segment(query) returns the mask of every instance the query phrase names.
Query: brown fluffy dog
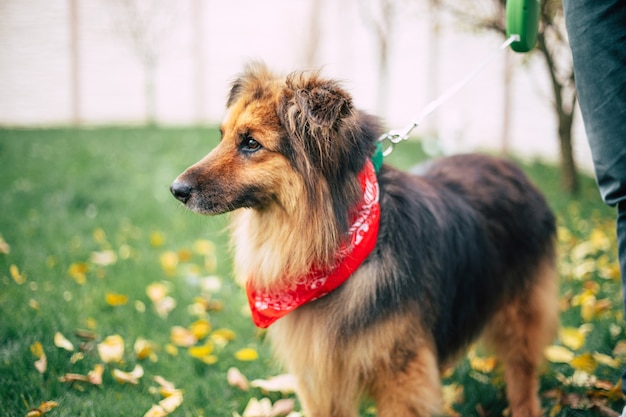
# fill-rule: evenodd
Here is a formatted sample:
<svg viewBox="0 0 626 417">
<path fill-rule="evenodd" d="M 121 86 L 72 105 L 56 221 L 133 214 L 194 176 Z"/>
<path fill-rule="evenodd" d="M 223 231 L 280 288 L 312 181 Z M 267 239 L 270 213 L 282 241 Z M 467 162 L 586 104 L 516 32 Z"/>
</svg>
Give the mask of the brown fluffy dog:
<svg viewBox="0 0 626 417">
<path fill-rule="evenodd" d="M 541 416 L 536 372 L 545 345 L 550 342 L 557 323 L 557 291 L 554 242 L 555 220 L 543 197 L 517 166 L 505 160 L 475 154 L 446 158 L 433 162 L 417 177 L 384 165 L 377 174 L 381 218 L 375 247 L 358 269 L 337 289 L 295 309 L 272 325 L 268 332 L 278 356 L 298 379 L 298 394 L 307 417 L 357 417 L 360 396 L 372 396 L 381 417 L 428 416 L 441 412 L 440 370 L 454 360 L 463 349 L 481 334 L 503 362 L 509 402 L 513 417 Z M 285 78 L 274 75 L 261 64 L 250 64 L 231 87 L 220 145 L 177 178 L 170 189 L 189 209 L 202 214 L 218 214 L 232 211 L 232 235 L 235 251 L 235 274 L 248 280 L 247 287 L 270 292 L 292 287 L 313 268 L 332 270 L 351 226 L 351 217 L 363 194 L 357 177 L 374 151 L 381 130 L 376 119 L 354 108 L 350 96 L 335 82 L 314 73 L 293 73 Z"/>
</svg>

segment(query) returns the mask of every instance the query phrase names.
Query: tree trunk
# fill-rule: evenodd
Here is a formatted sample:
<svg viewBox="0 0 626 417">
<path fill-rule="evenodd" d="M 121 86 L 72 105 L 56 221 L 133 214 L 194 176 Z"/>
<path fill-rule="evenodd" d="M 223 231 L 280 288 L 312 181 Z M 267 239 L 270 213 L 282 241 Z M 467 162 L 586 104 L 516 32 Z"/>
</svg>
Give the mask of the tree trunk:
<svg viewBox="0 0 626 417">
<path fill-rule="evenodd" d="M 81 123 L 80 82 L 80 72 L 79 25 L 79 19 L 78 0 L 70 0 L 69 4 L 70 12 L 70 63 L 71 73 L 71 117 L 73 125 L 78 125 Z"/>
<path fill-rule="evenodd" d="M 566 104 L 564 87 L 557 78 L 557 70 L 556 65 L 551 53 L 546 44 L 544 33 L 540 32 L 537 39 L 537 44 L 538 48 L 544 57 L 550 77 L 555 100 L 554 105 L 557 116 L 561 163 L 561 181 L 567 193 L 574 194 L 578 193 L 578 183 L 577 166 L 574 159 L 572 139 L 572 131 L 574 111 L 576 100 L 574 95 L 570 102 Z"/>
<path fill-rule="evenodd" d="M 579 190 L 579 185 L 577 171 L 577 166 L 574 157 L 572 139 L 573 109 L 570 113 L 559 114 L 559 135 L 560 147 L 562 184 L 567 191 L 572 194 L 577 194 Z"/>
</svg>

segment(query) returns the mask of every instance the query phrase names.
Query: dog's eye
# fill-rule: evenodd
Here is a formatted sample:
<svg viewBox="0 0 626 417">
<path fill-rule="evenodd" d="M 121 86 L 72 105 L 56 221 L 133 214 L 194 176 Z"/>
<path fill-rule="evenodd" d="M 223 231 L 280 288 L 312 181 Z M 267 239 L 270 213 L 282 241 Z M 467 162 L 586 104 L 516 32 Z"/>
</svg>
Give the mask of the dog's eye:
<svg viewBox="0 0 626 417">
<path fill-rule="evenodd" d="M 260 149 L 261 148 L 261 144 L 257 141 L 251 137 L 247 137 L 243 139 L 241 149 L 246 152 L 254 152 Z"/>
</svg>

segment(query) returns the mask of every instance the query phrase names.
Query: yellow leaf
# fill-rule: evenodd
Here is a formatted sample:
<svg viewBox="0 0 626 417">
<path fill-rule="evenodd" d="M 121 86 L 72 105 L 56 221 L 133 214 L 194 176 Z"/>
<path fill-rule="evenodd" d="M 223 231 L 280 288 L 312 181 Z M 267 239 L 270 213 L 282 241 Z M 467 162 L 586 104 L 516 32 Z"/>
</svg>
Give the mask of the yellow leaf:
<svg viewBox="0 0 626 417">
<path fill-rule="evenodd" d="M 43 345 L 38 341 L 31 344 L 30 349 L 31 353 L 37 358 L 41 358 L 44 354 Z"/>
<path fill-rule="evenodd" d="M 102 377 L 104 370 L 104 366 L 100 364 L 96 364 L 93 370 L 88 373 L 87 377 L 90 383 L 94 385 L 101 385 L 102 383 Z"/>
<path fill-rule="evenodd" d="M 235 339 L 236 335 L 234 331 L 225 328 L 221 328 L 214 331 L 210 336 L 211 340 L 217 345 L 223 347 L 227 345 L 231 341 Z"/>
<path fill-rule="evenodd" d="M 127 383 L 135 385 L 139 384 L 139 379 L 144 375 L 144 371 L 141 365 L 137 364 L 131 372 L 125 372 L 115 368 L 112 372 L 113 376 L 118 383 Z"/>
<path fill-rule="evenodd" d="M 165 351 L 171 356 L 177 356 L 178 354 L 178 348 L 174 345 L 169 343 L 165 345 Z"/>
<path fill-rule="evenodd" d="M 74 279 L 77 283 L 81 285 L 85 284 L 86 280 L 86 273 L 88 269 L 88 265 L 85 263 L 71 263 L 68 269 L 68 273 L 70 277 Z"/>
<path fill-rule="evenodd" d="M 193 256 L 193 253 L 188 249 L 182 249 L 178 251 L 178 260 L 181 262 L 187 262 L 191 260 Z"/>
<path fill-rule="evenodd" d="M 170 339 L 175 345 L 183 347 L 187 347 L 195 345 L 197 342 L 197 338 L 192 332 L 185 328 L 181 326 L 174 326 L 171 330 Z"/>
<path fill-rule="evenodd" d="M 152 407 L 145 413 L 143 417 L 164 417 L 168 415 L 170 413 L 168 413 L 159 405 L 152 405 Z"/>
<path fill-rule="evenodd" d="M 73 351 L 74 347 L 72 343 L 61 333 L 60 332 L 56 332 L 54 336 L 54 343 L 56 347 L 64 349 L 68 351 Z"/>
<path fill-rule="evenodd" d="M 573 327 L 564 327 L 559 329 L 559 338 L 562 343 L 567 347 L 573 350 L 577 350 L 582 348 L 585 342 L 585 334 L 577 328 Z"/>
<path fill-rule="evenodd" d="M 212 365 L 218 362 L 218 357 L 215 355 L 208 355 L 200 358 L 199 359 L 203 362 L 208 365 Z"/>
<path fill-rule="evenodd" d="M 159 402 L 159 404 L 166 412 L 171 413 L 182 404 L 183 398 L 183 393 L 181 390 L 177 390 L 167 397 Z"/>
<path fill-rule="evenodd" d="M 100 244 L 102 244 L 106 243 L 106 234 L 102 228 L 95 228 L 92 234 L 94 241 Z"/>
<path fill-rule="evenodd" d="M 97 323 L 95 319 L 91 317 L 90 317 L 86 319 L 86 323 L 87 328 L 92 330 L 96 329 L 97 325 Z"/>
<path fill-rule="evenodd" d="M 156 247 L 160 247 L 164 245 L 165 243 L 165 238 L 164 236 L 161 232 L 155 231 L 150 234 L 150 242 L 151 246 Z"/>
<path fill-rule="evenodd" d="M 563 346 L 552 345 L 545 348 L 544 355 L 548 361 L 555 363 L 568 363 L 572 361 L 575 356 L 573 352 L 567 348 Z"/>
<path fill-rule="evenodd" d="M 174 390 L 175 387 L 173 383 L 158 375 L 157 375 L 153 377 L 153 379 L 156 383 L 160 385 L 160 387 L 169 390 Z M 164 396 L 169 396 L 170 394 L 166 395 Z"/>
<path fill-rule="evenodd" d="M 23 285 L 26 281 L 26 277 L 22 274 L 20 273 L 19 269 L 16 265 L 12 264 L 11 264 L 9 268 L 10 274 L 12 278 L 18 285 Z"/>
<path fill-rule="evenodd" d="M 255 398 L 251 398 L 248 403 L 241 417 L 253 417 L 270 416 L 272 409 L 271 401 L 267 398 L 263 398 L 259 400 Z"/>
<path fill-rule="evenodd" d="M 46 372 L 47 366 L 47 358 L 44 351 L 41 343 L 37 341 L 30 346 L 31 353 L 38 359 L 34 364 L 35 368 L 42 374 Z"/>
<path fill-rule="evenodd" d="M 179 259 L 177 253 L 172 251 L 166 251 L 161 254 L 160 258 L 161 266 L 164 271 L 170 275 L 173 275 L 178 265 Z"/>
<path fill-rule="evenodd" d="M 192 357 L 200 359 L 211 354 L 213 352 L 214 348 L 213 344 L 212 343 L 208 343 L 208 344 L 197 346 L 190 347 L 188 351 L 190 355 Z"/>
<path fill-rule="evenodd" d="M 616 358 L 612 358 L 612 357 L 608 355 L 596 352 L 594 353 L 593 354 L 593 358 L 599 363 L 612 368 L 616 369 L 620 368 L 621 364 L 620 360 Z"/>
<path fill-rule="evenodd" d="M 117 362 L 121 362 L 123 358 L 124 350 L 124 342 L 123 338 L 119 335 L 116 334 L 106 337 L 103 342 L 98 344 L 97 347 L 98 352 L 102 361 L 106 363 Z"/>
<path fill-rule="evenodd" d="M 254 361 L 258 359 L 258 353 L 255 349 L 251 348 L 243 348 L 245 349 L 241 349 L 235 353 L 235 357 L 237 360 L 244 361 Z"/>
<path fill-rule="evenodd" d="M 105 296 L 105 302 L 111 306 L 119 306 L 126 305 L 128 302 L 128 296 L 121 294 L 111 293 L 107 293 Z"/>
<path fill-rule="evenodd" d="M 470 364 L 471 368 L 477 371 L 484 373 L 488 373 L 492 372 L 495 366 L 496 362 L 496 358 L 492 356 L 493 357 L 483 358 L 475 356 L 469 359 Z"/>
<path fill-rule="evenodd" d="M 154 350 L 155 346 L 153 342 L 142 338 L 138 338 L 134 345 L 134 351 L 138 359 L 141 360 L 149 358 L 155 363 L 157 358 Z"/>
<path fill-rule="evenodd" d="M 574 358 L 570 363 L 570 364 L 574 369 L 585 372 L 589 374 L 593 373 L 597 367 L 597 363 L 592 354 L 588 352 Z"/>
<path fill-rule="evenodd" d="M 200 319 L 189 325 L 189 329 L 194 335 L 198 340 L 205 338 L 209 333 L 211 329 L 211 325 L 209 321 L 205 319 Z"/>
<path fill-rule="evenodd" d="M 42 416 L 58 406 L 58 403 L 54 401 L 43 401 L 37 408 L 29 410 L 25 416 L 28 417 L 38 417 Z"/>
<path fill-rule="evenodd" d="M 215 245 L 213 242 L 206 240 L 196 240 L 193 245 L 193 249 L 197 254 L 204 255 L 209 255 L 214 254 L 215 250 Z"/>
</svg>

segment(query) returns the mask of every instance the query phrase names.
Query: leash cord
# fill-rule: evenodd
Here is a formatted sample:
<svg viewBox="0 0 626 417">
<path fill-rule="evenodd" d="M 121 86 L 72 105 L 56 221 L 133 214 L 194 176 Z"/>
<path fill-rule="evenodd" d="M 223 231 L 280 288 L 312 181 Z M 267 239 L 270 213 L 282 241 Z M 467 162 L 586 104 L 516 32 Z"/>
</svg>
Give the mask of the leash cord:
<svg viewBox="0 0 626 417">
<path fill-rule="evenodd" d="M 471 81 L 487 66 L 498 56 L 500 51 L 504 50 L 514 42 L 521 40 L 519 35 L 513 34 L 499 47 L 500 48 L 485 59 L 485 60 L 462 79 L 452 86 L 436 99 L 427 104 L 425 108 L 418 114 L 414 121 L 401 130 L 390 130 L 379 137 L 378 142 L 388 141 L 389 143 L 386 149 L 383 150 L 383 156 L 387 156 L 393 152 L 395 145 L 407 139 L 414 128 L 421 124 L 423 120 L 430 114 L 456 94 Z"/>
</svg>

